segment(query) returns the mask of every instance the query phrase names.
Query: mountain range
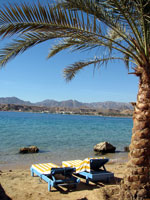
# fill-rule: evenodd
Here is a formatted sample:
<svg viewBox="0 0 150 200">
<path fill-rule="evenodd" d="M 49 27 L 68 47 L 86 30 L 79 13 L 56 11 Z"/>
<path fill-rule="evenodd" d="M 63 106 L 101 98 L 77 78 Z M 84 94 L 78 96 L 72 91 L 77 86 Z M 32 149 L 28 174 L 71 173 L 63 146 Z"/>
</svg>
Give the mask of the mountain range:
<svg viewBox="0 0 150 200">
<path fill-rule="evenodd" d="M 75 108 L 79 108 L 84 107 L 98 109 L 107 109 L 124 110 L 133 110 L 133 105 L 132 107 L 131 103 L 116 102 L 112 101 L 100 102 L 86 103 L 80 102 L 76 100 L 75 100 L 57 101 L 48 99 L 40 102 L 32 103 L 29 101 L 24 101 L 16 97 L 1 97 L 0 100 L 0 104 L 12 104 L 19 105 L 36 106 L 54 107 L 58 107 Z"/>
</svg>

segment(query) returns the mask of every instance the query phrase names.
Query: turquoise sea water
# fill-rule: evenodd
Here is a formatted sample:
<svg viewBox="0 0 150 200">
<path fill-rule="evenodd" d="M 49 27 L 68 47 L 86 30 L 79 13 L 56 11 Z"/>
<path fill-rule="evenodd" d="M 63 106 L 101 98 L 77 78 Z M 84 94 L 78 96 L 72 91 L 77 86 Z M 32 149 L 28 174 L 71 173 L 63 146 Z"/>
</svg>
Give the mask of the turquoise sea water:
<svg viewBox="0 0 150 200">
<path fill-rule="evenodd" d="M 21 165 L 27 166 L 32 163 L 45 162 L 54 162 L 58 164 L 63 160 L 79 159 L 83 159 L 87 157 L 91 157 L 95 155 L 93 151 L 93 146 L 99 142 L 108 141 L 117 147 L 117 151 L 123 151 L 125 146 L 129 145 L 131 137 L 132 122 L 131 118 L 108 117 L 94 116 L 66 115 L 37 113 L 8 112 L 0 112 L 0 168 L 2 168 L 14 165 Z M 37 154 L 26 154 L 22 155 L 18 153 L 20 148 L 24 146 L 29 146 L 30 145 L 36 145 L 41 151 Z M 105 155 L 114 159 L 121 155 L 121 157 L 125 154 L 120 152 L 121 153 L 110 155 Z"/>
</svg>

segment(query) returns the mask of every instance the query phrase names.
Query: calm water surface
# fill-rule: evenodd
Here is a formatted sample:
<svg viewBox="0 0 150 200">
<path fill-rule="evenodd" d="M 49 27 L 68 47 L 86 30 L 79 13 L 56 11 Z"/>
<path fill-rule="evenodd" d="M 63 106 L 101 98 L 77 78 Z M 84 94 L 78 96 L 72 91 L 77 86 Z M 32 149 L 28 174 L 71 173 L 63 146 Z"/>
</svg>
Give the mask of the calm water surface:
<svg viewBox="0 0 150 200">
<path fill-rule="evenodd" d="M 62 160 L 81 159 L 94 156 L 93 146 L 99 142 L 108 141 L 117 147 L 117 151 L 124 151 L 123 150 L 125 146 L 129 145 L 131 137 L 132 122 L 132 118 L 125 118 L 93 116 L 67 115 L 37 113 L 9 112 L 0 112 L 0 168 L 4 168 L 4 167 L 20 165 L 28 166 L 33 163 L 44 162 L 54 162 L 60 164 Z M 19 149 L 24 146 L 28 146 L 30 145 L 36 145 L 40 150 L 39 154 L 30 154 L 22 155 L 18 154 Z M 115 159 L 122 158 L 127 156 L 127 154 L 120 152 L 121 153 L 107 155 L 105 156 Z"/>
</svg>

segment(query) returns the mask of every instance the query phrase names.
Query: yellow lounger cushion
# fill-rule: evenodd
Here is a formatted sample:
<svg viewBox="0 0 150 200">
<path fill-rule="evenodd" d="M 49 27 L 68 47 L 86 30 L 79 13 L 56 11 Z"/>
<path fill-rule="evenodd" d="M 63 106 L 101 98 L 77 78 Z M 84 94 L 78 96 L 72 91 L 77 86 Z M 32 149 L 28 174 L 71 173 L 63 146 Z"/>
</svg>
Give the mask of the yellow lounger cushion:
<svg viewBox="0 0 150 200">
<path fill-rule="evenodd" d="M 41 164 L 36 164 L 32 165 L 32 168 L 39 172 L 39 173 L 44 174 L 50 174 L 51 170 L 51 168 L 61 168 L 59 166 L 52 163 L 43 163 Z"/>
<path fill-rule="evenodd" d="M 97 158 L 87 158 L 83 160 L 78 160 L 64 161 L 62 163 L 62 167 L 69 167 L 76 168 L 76 173 L 85 172 L 83 171 L 90 172 L 90 160 L 93 159 L 105 159 L 105 157 L 99 157 Z"/>
<path fill-rule="evenodd" d="M 62 167 L 77 167 L 79 165 L 80 167 L 80 164 L 84 161 L 80 160 L 73 160 L 69 161 L 63 161 L 62 163 Z"/>
</svg>

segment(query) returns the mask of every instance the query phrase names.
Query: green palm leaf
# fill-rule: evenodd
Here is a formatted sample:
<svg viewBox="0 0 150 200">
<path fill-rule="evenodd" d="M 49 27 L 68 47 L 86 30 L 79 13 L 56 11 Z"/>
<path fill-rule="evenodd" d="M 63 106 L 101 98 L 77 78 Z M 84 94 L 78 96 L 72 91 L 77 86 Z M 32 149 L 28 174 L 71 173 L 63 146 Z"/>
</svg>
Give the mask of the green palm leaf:
<svg viewBox="0 0 150 200">
<path fill-rule="evenodd" d="M 134 60 L 134 63 L 142 66 L 149 58 L 149 40 L 150 36 L 149 19 L 149 11 L 148 7 L 150 3 L 145 1 L 138 0 L 134 1 L 116 0 L 96 0 L 98 1 L 90 0 L 65 0 L 58 3 L 43 5 L 41 3 L 28 5 L 24 3 L 20 5 L 17 4 L 6 6 L 0 9 L 0 36 L 3 37 L 11 36 L 18 33 L 18 39 L 9 44 L 0 51 L 0 65 L 3 66 L 12 58 L 25 51 L 26 49 L 44 41 L 56 38 L 62 38 L 61 43 L 54 45 L 49 53 L 48 58 L 65 49 L 69 48 L 74 51 L 79 50 L 89 50 L 97 48 L 100 51 L 106 50 L 105 53 L 110 55 L 113 58 L 118 51 L 121 59 L 125 58 L 125 62 L 129 67 L 129 62 Z"/>
<path fill-rule="evenodd" d="M 75 62 L 75 63 L 70 66 L 68 66 L 68 67 L 64 69 L 64 76 L 66 80 L 67 81 L 68 81 L 72 80 L 79 71 L 88 66 L 94 64 L 95 69 L 97 66 L 99 69 L 99 67 L 104 65 L 105 64 L 106 66 L 109 61 L 118 60 L 124 60 L 122 61 L 128 60 L 129 62 L 129 58 L 112 57 L 110 57 L 106 58 L 108 57 L 104 58 L 106 57 L 102 58 L 97 58 L 86 61 Z"/>
<path fill-rule="evenodd" d="M 57 37 L 54 33 L 50 33 L 48 34 L 33 32 L 35 33 L 29 33 L 25 34 L 18 39 L 14 39 L 13 42 L 9 43 L 10 44 L 6 47 L 0 50 L 0 65 L 2 66 L 4 65 L 10 60 L 19 54 L 24 52 L 26 50 L 40 43 L 48 40 L 49 39 L 53 39 Z"/>
</svg>

